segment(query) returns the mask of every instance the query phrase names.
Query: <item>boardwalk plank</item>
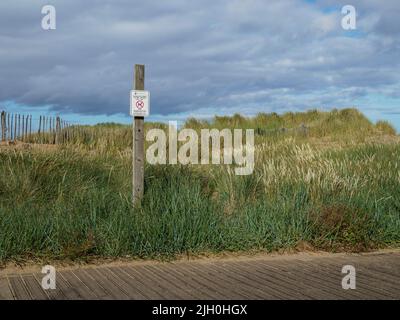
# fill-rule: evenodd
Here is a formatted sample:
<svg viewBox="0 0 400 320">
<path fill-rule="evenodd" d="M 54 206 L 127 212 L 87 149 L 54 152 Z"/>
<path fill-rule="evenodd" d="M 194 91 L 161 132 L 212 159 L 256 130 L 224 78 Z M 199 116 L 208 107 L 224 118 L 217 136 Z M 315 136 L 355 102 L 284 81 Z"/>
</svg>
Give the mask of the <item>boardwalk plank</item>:
<svg viewBox="0 0 400 320">
<path fill-rule="evenodd" d="M 192 277 L 189 273 L 182 272 L 181 268 L 175 268 L 175 266 L 171 266 L 168 268 L 168 272 L 176 278 L 174 279 L 180 279 L 183 284 L 183 286 L 187 285 L 190 289 L 195 291 L 196 293 L 196 299 L 217 299 L 215 295 L 206 287 L 204 285 L 201 281 L 196 281 L 196 279 Z"/>
<path fill-rule="evenodd" d="M 176 294 L 170 291 L 168 287 L 163 286 L 150 275 L 145 273 L 140 268 L 139 270 L 137 266 L 128 266 L 124 267 L 121 267 L 121 268 L 146 286 L 151 290 L 153 294 L 156 293 L 159 297 L 159 299 L 173 299 L 171 300 L 181 299 Z"/>
<path fill-rule="evenodd" d="M 280 264 L 276 262 L 265 264 L 255 264 L 261 268 L 272 268 L 275 272 L 277 279 L 282 279 L 286 286 L 291 284 L 297 284 L 297 287 L 300 293 L 303 293 L 308 295 L 315 299 L 317 298 L 322 299 L 338 299 L 349 298 L 340 286 L 341 281 L 336 280 L 328 286 L 326 279 L 317 276 L 319 269 L 305 269 L 298 266 L 296 260 L 292 260 L 290 264 Z M 286 280 L 281 278 L 281 274 L 285 276 Z M 356 299 L 356 296 L 352 297 Z M 262 273 L 262 269 L 260 269 Z"/>
<path fill-rule="evenodd" d="M 152 286 L 156 286 L 162 290 L 165 295 L 171 299 L 183 299 L 187 298 L 187 295 L 174 285 L 160 277 L 152 269 L 145 266 L 138 266 L 132 269 L 136 272 L 142 275 L 144 281 L 148 280 Z"/>
<path fill-rule="evenodd" d="M 303 283 L 299 283 L 298 279 L 294 279 L 287 275 L 289 274 L 280 269 L 275 269 L 271 268 L 267 269 L 264 265 L 258 265 L 259 270 L 256 267 L 256 263 L 255 261 L 245 266 L 243 262 L 240 264 L 248 268 L 244 270 L 249 276 L 259 283 L 263 283 L 266 288 L 270 288 L 274 290 L 273 292 L 276 294 L 284 295 L 292 291 L 294 295 L 295 293 L 297 298 L 302 299 L 331 298 L 331 296 L 327 297 L 326 293 L 320 290 L 315 288 L 311 288 Z M 231 267 L 236 267 L 233 262 Z M 301 288 L 300 288 L 299 284 L 302 284 Z"/>
<path fill-rule="evenodd" d="M 208 283 L 207 279 L 203 278 L 200 273 L 195 273 L 192 268 L 186 266 L 180 263 L 178 266 L 173 268 L 173 272 L 178 276 L 182 277 L 189 283 L 194 286 L 198 288 L 200 293 L 204 294 L 206 299 L 224 299 L 225 297 L 218 292 L 221 288 L 216 288 Z M 243 296 L 239 296 L 237 299 L 243 298 Z"/>
<path fill-rule="evenodd" d="M 84 270 L 97 282 L 113 297 L 111 298 L 125 300 L 129 299 L 128 295 L 119 288 L 112 280 L 107 270 L 103 270 L 103 268 L 89 268 Z"/>
<path fill-rule="evenodd" d="M 198 291 L 195 287 L 191 287 L 186 283 L 182 282 L 180 278 L 175 276 L 175 274 L 170 272 L 169 268 L 162 267 L 159 265 L 148 265 L 143 267 L 150 272 L 152 272 L 154 276 L 167 285 L 183 299 L 196 299 Z"/>
<path fill-rule="evenodd" d="M 184 272 L 190 275 L 194 279 L 201 282 L 209 291 L 209 293 L 213 295 L 216 299 L 220 300 L 237 299 L 246 299 L 248 295 L 243 295 L 234 290 L 230 290 L 226 288 L 226 284 L 224 282 L 217 284 L 213 281 L 210 281 L 208 274 L 204 274 L 203 270 L 196 270 L 193 264 L 180 263 L 176 270 Z"/>
<path fill-rule="evenodd" d="M 30 293 L 31 297 L 35 300 L 48 300 L 49 298 L 45 291 L 33 275 L 28 275 L 23 277 L 27 288 Z"/>
<path fill-rule="evenodd" d="M 360 273 L 357 270 L 359 267 L 357 263 L 353 260 L 351 262 L 348 258 L 343 259 L 339 258 L 332 261 L 319 261 L 318 264 L 319 268 L 333 272 L 338 272 L 340 275 L 340 284 L 342 279 L 345 275 L 340 273 L 344 265 L 352 265 L 356 268 L 356 280 L 357 290 L 352 290 L 352 293 L 356 291 L 361 293 L 364 298 L 373 299 L 378 299 L 393 298 L 392 295 L 385 292 L 385 289 L 382 289 L 381 285 L 377 286 L 371 285 L 371 279 L 365 279 L 364 277 L 360 277 Z"/>
<path fill-rule="evenodd" d="M 62 293 L 61 287 L 63 286 L 62 282 L 60 282 L 58 278 L 58 273 L 56 276 L 56 289 L 52 289 L 44 290 L 51 301 L 52 300 L 66 300 L 67 298 L 63 292 Z M 43 275 L 44 274 L 38 273 L 34 273 L 36 274 L 32 274 L 38 283 L 40 284 L 42 283 Z"/>
<path fill-rule="evenodd" d="M 102 287 L 102 285 L 86 273 L 84 269 L 80 269 L 72 271 L 71 271 L 76 278 L 77 278 L 99 298 L 97 299 L 106 300 L 110 300 L 114 298 L 109 294 L 109 292 Z"/>
<path fill-rule="evenodd" d="M 13 276 L 9 277 L 9 280 L 12 288 L 15 295 L 16 299 L 21 300 L 31 300 L 31 297 L 22 279 L 22 276 L 16 275 L 18 276 Z"/>
<path fill-rule="evenodd" d="M 4 278 L 0 278 L 0 300 L 14 300 L 14 296 L 10 285 L 7 277 L 2 277 Z"/>
<path fill-rule="evenodd" d="M 125 292 L 130 299 L 131 299 L 139 300 L 146 299 L 146 296 L 142 294 L 140 290 L 136 287 L 135 286 L 130 284 L 129 281 L 129 277 L 125 276 L 120 276 L 115 272 L 114 268 L 103 268 L 102 271 L 107 272 L 108 275 L 113 282 L 114 283 Z"/>
<path fill-rule="evenodd" d="M 228 300 L 233 299 L 400 299 L 400 252 L 383 254 L 321 256 L 308 254 L 291 257 L 254 257 L 235 259 L 210 260 L 167 263 L 121 264 L 113 266 L 104 266 L 80 268 L 57 272 L 57 290 L 43 290 L 41 286 L 42 274 L 15 274 L 0 277 L 0 299 L 21 299 L 25 300 L 62 299 L 206 299 Z M 353 265 L 356 269 L 356 290 L 343 290 L 340 285 L 344 276 L 341 272 L 343 265 Z"/>
<path fill-rule="evenodd" d="M 71 271 L 64 271 L 60 273 L 63 278 L 68 282 L 70 286 L 75 288 L 80 298 L 80 299 L 84 299 L 91 300 L 98 298 L 102 298 L 101 297 L 97 297 L 95 293 L 86 286 L 84 282 L 83 282 Z"/>
<path fill-rule="evenodd" d="M 227 294 L 233 290 L 239 294 L 244 295 L 248 298 L 252 296 L 254 300 L 255 299 L 264 299 L 268 294 L 264 291 L 260 289 L 260 284 L 253 283 L 251 279 L 245 278 L 237 275 L 233 272 L 227 268 L 220 268 L 211 263 L 209 264 L 202 264 L 201 269 L 208 275 L 209 281 L 214 281 L 225 282 L 227 285 Z M 199 273 L 200 269 L 199 266 L 195 265 L 193 266 Z"/>
<path fill-rule="evenodd" d="M 148 286 L 148 284 L 141 279 L 141 276 L 139 276 L 129 269 L 130 268 L 124 267 L 115 267 L 113 268 L 112 268 L 114 273 L 116 274 L 121 278 L 126 279 L 126 280 L 129 284 L 131 286 L 135 287 L 145 298 L 146 299 L 163 299 L 164 297 L 158 291 L 153 288 L 153 286 Z"/>
<path fill-rule="evenodd" d="M 276 280 L 276 277 L 273 272 L 267 273 L 267 278 L 260 282 L 257 280 L 255 280 L 256 285 L 264 285 L 264 290 L 271 290 L 272 294 L 273 294 L 274 298 L 284 299 L 307 298 L 311 297 L 305 297 L 299 294 L 297 290 L 293 288 L 288 288 L 284 287 L 284 291 L 281 282 Z M 252 277 L 253 270 L 246 270 L 246 266 L 244 264 L 241 268 L 243 273 L 243 268 L 244 266 L 244 275 L 240 277 L 244 282 L 247 277 Z M 234 268 L 233 262 L 229 262 L 229 267 L 231 264 Z M 258 278 L 263 275 L 257 274 Z M 252 261 L 251 264 L 252 264 L 256 261 Z M 222 268 L 222 264 L 220 267 Z"/>
<path fill-rule="evenodd" d="M 76 288 L 72 286 L 71 285 L 63 276 L 62 273 L 58 273 L 57 276 L 57 285 L 61 285 L 61 290 L 65 296 L 67 300 L 81 300 L 82 297 L 81 296 Z"/>
<path fill-rule="evenodd" d="M 304 261 L 297 260 L 292 262 L 293 274 L 297 274 L 297 270 L 302 270 L 300 274 L 304 274 L 305 279 L 312 279 L 320 283 L 327 290 L 331 290 L 341 297 L 343 299 L 361 299 L 366 298 L 360 293 L 356 292 L 352 290 L 343 290 L 341 286 L 342 275 L 334 272 L 328 269 L 324 270 L 316 265 L 308 264 Z"/>
</svg>

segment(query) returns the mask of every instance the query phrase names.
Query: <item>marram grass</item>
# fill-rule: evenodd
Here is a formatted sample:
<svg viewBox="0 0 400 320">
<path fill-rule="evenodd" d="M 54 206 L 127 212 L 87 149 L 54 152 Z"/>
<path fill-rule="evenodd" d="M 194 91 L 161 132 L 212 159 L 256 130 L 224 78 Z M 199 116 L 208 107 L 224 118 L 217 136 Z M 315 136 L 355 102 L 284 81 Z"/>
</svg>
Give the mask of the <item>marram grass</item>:
<svg viewBox="0 0 400 320">
<path fill-rule="evenodd" d="M 38 147 L 25 150 L 9 147 L 0 149 L 0 261 L 35 259 L 87 259 L 93 257 L 171 257 L 178 254 L 229 251 L 293 249 L 304 243 L 318 249 L 337 251 L 357 251 L 400 245 L 400 146 L 395 132 L 388 123 L 382 122 L 373 125 L 355 109 L 322 113 L 317 111 L 279 116 L 275 114 L 261 114 L 252 119 L 239 116 L 215 118 L 211 123 L 191 119 L 185 125 L 199 130 L 203 127 L 260 128 L 256 136 L 255 171 L 250 176 L 236 176 L 230 166 L 145 166 L 145 194 L 141 208 L 131 208 L 131 131 L 129 127 L 112 125 L 89 127 L 85 130 L 93 131 L 82 140 L 48 150 Z M 292 128 L 302 124 L 310 127 L 307 136 L 293 132 L 266 134 L 267 130 L 284 127 Z"/>
</svg>

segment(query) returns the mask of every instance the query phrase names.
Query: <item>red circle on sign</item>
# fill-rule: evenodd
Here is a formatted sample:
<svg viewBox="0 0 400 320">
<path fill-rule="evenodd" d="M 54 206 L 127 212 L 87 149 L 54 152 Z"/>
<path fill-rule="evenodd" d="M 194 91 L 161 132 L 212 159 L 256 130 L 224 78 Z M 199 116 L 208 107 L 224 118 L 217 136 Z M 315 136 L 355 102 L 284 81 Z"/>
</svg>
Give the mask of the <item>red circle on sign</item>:
<svg viewBox="0 0 400 320">
<path fill-rule="evenodd" d="M 140 100 L 136 102 L 136 106 L 138 109 L 142 109 L 144 106 L 144 102 Z"/>
</svg>

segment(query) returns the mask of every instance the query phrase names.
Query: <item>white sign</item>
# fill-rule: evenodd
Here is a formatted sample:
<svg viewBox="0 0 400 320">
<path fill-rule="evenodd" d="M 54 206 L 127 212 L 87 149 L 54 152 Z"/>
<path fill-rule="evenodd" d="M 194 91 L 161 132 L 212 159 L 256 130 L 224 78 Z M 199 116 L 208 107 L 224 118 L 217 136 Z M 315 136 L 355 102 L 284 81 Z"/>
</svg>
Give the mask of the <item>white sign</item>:
<svg viewBox="0 0 400 320">
<path fill-rule="evenodd" d="M 130 112 L 131 116 L 142 117 L 144 117 L 149 116 L 150 106 L 150 94 L 148 91 L 132 90 L 130 96 Z"/>
</svg>

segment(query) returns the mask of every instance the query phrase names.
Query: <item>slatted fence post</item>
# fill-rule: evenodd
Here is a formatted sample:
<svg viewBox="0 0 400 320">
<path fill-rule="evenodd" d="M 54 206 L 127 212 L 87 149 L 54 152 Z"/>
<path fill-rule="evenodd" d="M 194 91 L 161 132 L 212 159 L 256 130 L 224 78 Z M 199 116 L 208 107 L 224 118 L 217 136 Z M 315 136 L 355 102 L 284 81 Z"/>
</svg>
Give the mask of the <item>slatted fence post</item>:
<svg viewBox="0 0 400 320">
<path fill-rule="evenodd" d="M 30 119 L 29 117 L 30 121 L 29 126 L 29 135 L 31 140 L 32 140 L 31 136 L 32 138 L 32 115 L 30 115 Z"/>
<path fill-rule="evenodd" d="M 26 115 L 25 120 L 25 128 L 24 130 L 25 134 L 24 132 L 25 136 L 25 141 L 29 140 L 28 139 L 28 127 L 29 129 L 28 125 L 28 121 L 29 117 L 30 116 Z"/>
<path fill-rule="evenodd" d="M 14 134 L 13 139 L 14 137 L 13 141 L 15 142 L 17 138 L 17 116 L 18 115 L 14 114 Z"/>
<path fill-rule="evenodd" d="M 52 120 L 53 125 L 52 126 L 52 143 L 55 144 L 56 144 L 56 120 L 54 117 Z"/>
<path fill-rule="evenodd" d="M 18 115 L 18 137 L 20 140 L 21 136 L 21 117 L 22 116 Z"/>
<path fill-rule="evenodd" d="M 14 141 L 14 137 L 13 133 L 14 127 L 13 129 L 14 125 L 13 127 L 14 118 L 14 114 L 11 114 L 10 130 L 10 140 L 13 141 Z"/>
<path fill-rule="evenodd" d="M 1 140 L 4 141 L 5 141 L 5 113 L 3 110 L 1 113 Z"/>
<path fill-rule="evenodd" d="M 40 115 L 39 119 L 38 132 L 39 141 L 40 141 L 41 127 L 42 118 Z"/>
<path fill-rule="evenodd" d="M 65 143 L 65 124 L 64 119 L 61 123 L 62 135 L 62 143 Z"/>
<path fill-rule="evenodd" d="M 46 144 L 46 138 L 47 122 L 47 117 L 45 116 L 43 116 L 43 130 L 42 128 L 43 134 L 43 143 Z"/>
<path fill-rule="evenodd" d="M 25 115 L 22 115 L 22 141 L 25 141 Z"/>
<path fill-rule="evenodd" d="M 7 141 L 10 141 L 10 115 L 11 114 L 7 113 Z"/>
<path fill-rule="evenodd" d="M 57 117 L 56 120 L 56 133 L 55 144 L 59 144 L 59 140 L 60 124 L 60 117 Z"/>
<path fill-rule="evenodd" d="M 64 137 L 63 126 L 63 120 L 60 120 L 60 139 L 61 137 L 60 141 L 61 145 L 64 141 Z"/>
</svg>

